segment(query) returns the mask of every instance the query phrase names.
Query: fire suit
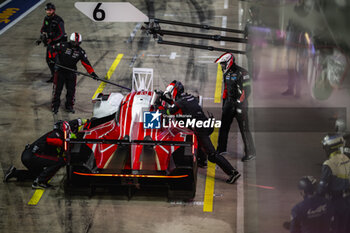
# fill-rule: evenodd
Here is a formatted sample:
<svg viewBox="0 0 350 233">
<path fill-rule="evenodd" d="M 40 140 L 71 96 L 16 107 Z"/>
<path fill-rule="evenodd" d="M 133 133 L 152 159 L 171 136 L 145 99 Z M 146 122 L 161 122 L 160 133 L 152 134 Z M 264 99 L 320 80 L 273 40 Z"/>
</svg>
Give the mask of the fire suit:
<svg viewBox="0 0 350 233">
<path fill-rule="evenodd" d="M 50 57 L 54 56 L 56 54 L 51 54 L 52 52 L 50 49 L 51 46 L 60 42 L 64 42 L 67 41 L 67 36 L 65 32 L 64 23 L 63 19 L 59 16 L 55 14 L 52 16 L 45 16 L 42 27 L 41 28 L 41 37 L 45 46 L 47 46 L 46 57 L 46 61 L 50 69 L 52 77 L 53 77 L 54 73 L 54 64 L 50 62 Z"/>
<path fill-rule="evenodd" d="M 11 174 L 7 174 L 4 182 L 7 182 L 11 177 L 17 178 L 18 181 L 31 180 L 37 179 L 38 183 L 42 183 L 46 184 L 56 173 L 61 167 L 65 166 L 66 162 L 64 157 L 63 145 L 64 147 L 64 135 L 61 127 L 55 127 L 53 130 L 48 132 L 31 144 L 28 144 L 22 154 L 21 159 L 23 164 L 28 170 L 11 169 Z M 67 130 L 67 137 L 73 138 L 78 131 L 80 126 L 84 124 L 87 121 L 84 119 L 76 119 L 68 122 L 70 129 Z M 56 122 L 55 126 L 61 124 L 60 122 Z"/>
<path fill-rule="evenodd" d="M 218 145 L 217 151 L 220 153 L 226 151 L 228 138 L 230 127 L 234 117 L 237 120 L 244 144 L 244 150 L 246 155 L 251 155 L 255 156 L 255 148 L 250 130 L 249 131 L 248 110 L 248 97 L 250 93 L 250 79 L 249 75 L 247 71 L 241 67 L 234 65 L 224 76 L 224 82 L 223 105 L 222 118 L 221 116 L 222 124 L 219 132 Z"/>
<path fill-rule="evenodd" d="M 350 185 L 350 159 L 345 155 L 339 152 L 335 152 L 330 155 L 328 160 L 323 163 L 321 177 L 318 189 L 319 194 L 326 194 L 330 195 L 332 205 L 334 209 L 334 221 L 333 232 L 338 233 L 343 233 L 350 232 L 350 226 L 349 222 L 350 214 L 350 203 L 349 199 Z"/>
<path fill-rule="evenodd" d="M 76 73 L 59 67 L 55 67 L 54 81 L 53 90 L 52 109 L 54 113 L 57 113 L 60 105 L 60 97 L 64 83 L 67 90 L 65 106 L 67 110 L 72 110 L 74 105 L 75 98 L 76 84 Z M 94 74 L 94 70 L 91 65 L 84 50 L 79 46 L 75 46 L 68 42 L 60 43 L 53 46 L 52 49 L 57 52 L 57 56 L 55 56 L 55 62 L 60 65 L 72 69 L 77 70 L 76 62 L 80 61 L 85 68 L 89 74 Z"/>
<path fill-rule="evenodd" d="M 198 140 L 200 146 L 204 153 L 207 154 L 209 161 L 215 163 L 228 175 L 232 175 L 236 170 L 223 156 L 216 153 L 215 149 L 211 141 L 209 136 L 211 132 L 211 130 L 207 128 L 200 128 L 196 127 L 191 130 L 193 130 Z M 196 119 L 196 121 L 200 120 L 205 121 L 208 119 L 204 113 L 203 110 L 199 104 L 197 99 L 192 95 L 185 93 L 181 93 L 177 98 L 172 107 L 168 108 L 165 112 L 169 115 L 180 114 L 188 116 L 191 116 L 191 119 Z"/>
<path fill-rule="evenodd" d="M 54 130 L 45 134 L 38 139 L 34 143 L 27 145 L 21 156 L 22 163 L 29 169 L 27 170 L 16 170 L 14 176 L 20 181 L 28 179 L 35 180 L 33 179 L 38 178 L 38 181 L 42 183 L 47 183 L 55 174 L 59 169 L 65 165 L 65 161 L 62 156 L 63 152 L 62 148 L 63 144 L 63 132 L 58 130 Z"/>
<path fill-rule="evenodd" d="M 315 195 L 316 196 L 307 197 L 301 202 L 294 206 L 291 212 L 291 217 L 292 219 L 290 229 L 290 233 L 329 233 L 331 226 L 331 217 L 332 217 L 331 213 L 330 204 L 328 200 L 321 196 Z"/>
</svg>

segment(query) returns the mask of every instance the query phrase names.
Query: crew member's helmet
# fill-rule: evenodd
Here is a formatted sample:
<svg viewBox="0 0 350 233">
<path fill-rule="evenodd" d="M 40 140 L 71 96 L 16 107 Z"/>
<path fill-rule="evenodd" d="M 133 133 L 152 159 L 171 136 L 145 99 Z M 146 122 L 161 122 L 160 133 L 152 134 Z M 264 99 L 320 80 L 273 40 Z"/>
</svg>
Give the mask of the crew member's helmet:
<svg viewBox="0 0 350 233">
<path fill-rule="evenodd" d="M 298 186 L 299 190 L 303 191 L 303 195 L 308 195 L 306 194 L 313 195 L 316 190 L 317 183 L 316 179 L 312 176 L 303 176 L 299 181 Z"/>
<path fill-rule="evenodd" d="M 174 80 L 168 85 L 164 93 L 164 95 L 168 96 L 169 97 L 173 100 L 175 101 L 177 97 L 178 96 L 184 92 L 184 88 L 183 84 L 179 81 Z"/>
<path fill-rule="evenodd" d="M 329 134 L 325 136 L 321 143 L 322 143 L 324 149 L 327 155 L 328 156 L 334 152 L 339 151 L 340 153 L 340 148 L 343 147 L 344 143 L 344 140 L 342 136 L 338 134 Z"/>
<path fill-rule="evenodd" d="M 223 73 L 226 74 L 230 69 L 230 68 L 234 66 L 235 62 L 235 58 L 233 54 L 231 53 L 223 53 L 219 58 L 215 60 L 215 63 L 219 63 L 221 65 Z"/>
<path fill-rule="evenodd" d="M 45 10 L 52 10 L 50 9 L 56 10 L 55 5 L 51 3 L 47 3 L 45 7 Z"/>
<path fill-rule="evenodd" d="M 56 130 L 60 130 L 62 132 L 66 131 L 70 132 L 71 131 L 69 123 L 66 121 L 59 120 L 61 121 L 57 121 L 54 125 L 53 129 Z"/>
<path fill-rule="evenodd" d="M 80 34 L 76 32 L 75 32 L 71 34 L 70 39 L 71 43 L 76 46 L 77 46 L 82 42 L 82 38 L 81 34 Z"/>
</svg>

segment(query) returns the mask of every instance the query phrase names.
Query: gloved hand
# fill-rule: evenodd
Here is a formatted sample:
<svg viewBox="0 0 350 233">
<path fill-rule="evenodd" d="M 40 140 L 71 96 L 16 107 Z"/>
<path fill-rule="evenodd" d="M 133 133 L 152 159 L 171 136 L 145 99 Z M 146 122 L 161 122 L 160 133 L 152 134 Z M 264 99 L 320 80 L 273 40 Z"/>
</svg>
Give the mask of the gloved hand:
<svg viewBox="0 0 350 233">
<path fill-rule="evenodd" d="M 161 96 L 162 96 L 164 92 L 160 90 L 155 90 L 156 94 L 160 95 Z"/>
<path fill-rule="evenodd" d="M 243 90 L 241 95 L 239 99 L 240 102 L 242 103 L 245 99 L 245 91 Z"/>
<path fill-rule="evenodd" d="M 163 92 L 161 92 L 160 95 L 160 99 L 163 100 L 167 100 L 168 99 L 165 93 Z"/>
<path fill-rule="evenodd" d="M 94 72 L 91 73 L 93 79 L 96 80 L 98 80 L 98 77 L 96 73 Z"/>
<path fill-rule="evenodd" d="M 41 39 L 36 40 L 35 42 L 37 46 L 41 44 L 42 40 L 41 42 Z"/>
</svg>

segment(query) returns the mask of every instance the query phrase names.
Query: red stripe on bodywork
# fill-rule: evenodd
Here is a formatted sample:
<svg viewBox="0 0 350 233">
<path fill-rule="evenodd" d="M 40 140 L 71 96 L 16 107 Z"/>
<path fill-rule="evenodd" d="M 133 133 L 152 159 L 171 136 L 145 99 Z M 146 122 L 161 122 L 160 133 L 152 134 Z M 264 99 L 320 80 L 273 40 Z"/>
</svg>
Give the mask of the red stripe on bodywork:
<svg viewBox="0 0 350 233">
<path fill-rule="evenodd" d="M 37 157 L 41 157 L 40 158 L 51 160 L 54 161 L 58 161 L 58 157 L 55 157 L 47 155 L 33 154 Z"/>
<path fill-rule="evenodd" d="M 63 140 L 59 138 L 46 138 L 47 145 L 48 144 L 53 146 L 62 147 L 63 145 Z"/>
</svg>

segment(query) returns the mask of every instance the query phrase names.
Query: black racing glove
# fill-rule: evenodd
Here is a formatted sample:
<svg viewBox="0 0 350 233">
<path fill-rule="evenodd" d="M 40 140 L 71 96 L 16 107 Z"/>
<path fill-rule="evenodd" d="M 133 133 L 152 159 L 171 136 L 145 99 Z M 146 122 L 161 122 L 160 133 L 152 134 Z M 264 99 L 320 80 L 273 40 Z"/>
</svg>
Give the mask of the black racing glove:
<svg viewBox="0 0 350 233">
<path fill-rule="evenodd" d="M 93 79 L 96 80 L 98 80 L 98 77 L 96 73 L 94 72 L 91 73 Z"/>
<path fill-rule="evenodd" d="M 158 95 L 162 96 L 164 92 L 159 90 L 155 90 L 155 91 Z"/>
<path fill-rule="evenodd" d="M 37 46 L 41 44 L 42 40 L 41 42 L 41 39 L 36 40 L 35 42 Z"/>
</svg>

